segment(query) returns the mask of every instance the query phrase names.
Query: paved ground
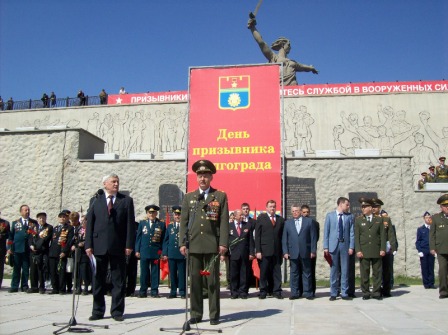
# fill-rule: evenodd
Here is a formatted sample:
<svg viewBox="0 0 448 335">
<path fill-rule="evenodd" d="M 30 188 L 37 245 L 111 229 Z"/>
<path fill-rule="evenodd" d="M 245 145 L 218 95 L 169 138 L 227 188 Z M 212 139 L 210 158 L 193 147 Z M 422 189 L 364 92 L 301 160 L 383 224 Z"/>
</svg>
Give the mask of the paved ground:
<svg viewBox="0 0 448 335">
<path fill-rule="evenodd" d="M 335 334 L 407 334 L 448 334 L 448 299 L 438 300 L 438 290 L 426 290 L 421 286 L 397 287 L 393 290 L 393 297 L 379 301 L 374 300 L 364 301 L 360 298 L 349 301 L 329 301 L 329 289 L 318 287 L 316 300 L 310 301 L 305 299 L 295 300 L 269 298 L 265 300 L 258 300 L 256 291 L 251 289 L 249 300 L 230 300 L 228 291 L 222 289 L 221 312 L 221 325 L 211 326 L 208 321 L 208 312 L 204 316 L 204 321 L 198 325 L 207 331 L 193 329 L 186 334 L 205 333 L 212 333 L 208 330 L 221 330 L 223 334 L 235 334 L 254 335 L 271 334 L 275 335 L 294 334 L 330 335 Z M 148 298 L 144 299 L 134 298 L 126 298 L 125 322 L 115 322 L 107 313 L 104 320 L 93 322 L 87 321 L 91 313 L 92 296 L 76 296 L 76 319 L 78 323 L 87 323 L 110 327 L 106 329 L 91 328 L 95 334 L 102 335 L 130 334 L 134 335 L 145 334 L 179 334 L 185 318 L 185 300 L 177 299 L 166 299 L 168 292 L 167 287 L 161 287 L 161 299 Z M 72 295 L 59 296 L 19 293 L 8 293 L 9 279 L 0 292 L 0 334 L 51 334 L 58 329 L 53 323 L 68 324 L 72 315 Z M 106 298 L 107 308 L 110 308 L 110 298 Z M 289 291 L 285 290 L 285 296 L 289 296 Z M 160 331 L 165 326 L 166 331 Z"/>
</svg>

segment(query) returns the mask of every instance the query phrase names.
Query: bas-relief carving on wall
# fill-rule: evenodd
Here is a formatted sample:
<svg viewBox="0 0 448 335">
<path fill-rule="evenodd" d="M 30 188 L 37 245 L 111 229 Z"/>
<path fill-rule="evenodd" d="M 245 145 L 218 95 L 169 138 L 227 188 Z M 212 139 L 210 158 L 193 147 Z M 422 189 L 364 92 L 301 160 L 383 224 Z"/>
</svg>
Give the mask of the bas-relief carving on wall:
<svg viewBox="0 0 448 335">
<path fill-rule="evenodd" d="M 49 126 L 66 125 L 71 128 L 80 127 L 101 138 L 105 141 L 105 153 L 116 153 L 122 158 L 127 158 L 130 153 L 139 152 L 143 152 L 152 153 L 159 156 L 166 152 L 173 152 L 185 150 L 187 141 L 186 137 L 187 131 L 187 118 L 185 106 L 179 105 L 166 110 L 143 108 L 135 110 L 125 109 L 124 112 L 120 111 L 111 113 L 112 109 L 106 109 L 99 111 L 93 111 L 85 123 L 79 120 L 74 119 L 67 121 L 62 121 L 59 119 L 53 119 L 48 115 L 41 119 L 27 120 L 22 123 L 22 126 L 33 126 L 40 128 Z"/>
</svg>

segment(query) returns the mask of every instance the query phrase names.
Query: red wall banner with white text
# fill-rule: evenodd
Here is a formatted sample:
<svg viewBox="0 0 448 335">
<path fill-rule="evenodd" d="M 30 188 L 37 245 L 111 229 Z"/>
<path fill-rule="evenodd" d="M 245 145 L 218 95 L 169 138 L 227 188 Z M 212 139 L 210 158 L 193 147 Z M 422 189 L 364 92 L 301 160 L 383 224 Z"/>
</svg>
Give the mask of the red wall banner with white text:
<svg viewBox="0 0 448 335">
<path fill-rule="evenodd" d="M 228 195 L 230 211 L 239 208 L 242 202 L 249 202 L 251 209 L 264 210 L 266 202 L 271 199 L 277 201 L 277 211 L 282 209 L 282 178 L 280 108 L 279 64 L 251 66 L 201 68 L 190 68 L 189 107 L 189 132 L 187 188 L 189 192 L 195 190 L 198 186 L 195 175 L 190 168 L 196 160 L 205 159 L 212 161 L 218 170 L 212 182 L 212 187 L 225 191 Z"/>
</svg>

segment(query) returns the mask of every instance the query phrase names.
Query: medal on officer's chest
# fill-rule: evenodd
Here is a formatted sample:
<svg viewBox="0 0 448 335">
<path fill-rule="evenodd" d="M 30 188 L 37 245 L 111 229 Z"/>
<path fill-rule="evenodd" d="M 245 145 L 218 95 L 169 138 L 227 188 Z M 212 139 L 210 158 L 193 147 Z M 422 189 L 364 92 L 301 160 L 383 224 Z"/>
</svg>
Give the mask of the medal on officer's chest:
<svg viewBox="0 0 448 335">
<path fill-rule="evenodd" d="M 214 221 L 218 220 L 220 205 L 220 203 L 216 200 L 212 200 L 207 206 L 206 215 L 206 219 Z"/>
</svg>

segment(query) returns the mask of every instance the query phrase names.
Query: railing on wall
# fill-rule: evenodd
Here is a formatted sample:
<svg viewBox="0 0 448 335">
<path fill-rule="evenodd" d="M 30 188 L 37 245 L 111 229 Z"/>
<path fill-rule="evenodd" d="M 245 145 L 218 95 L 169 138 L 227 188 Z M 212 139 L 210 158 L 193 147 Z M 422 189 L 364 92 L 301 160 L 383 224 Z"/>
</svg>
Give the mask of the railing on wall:
<svg viewBox="0 0 448 335">
<path fill-rule="evenodd" d="M 99 96 L 85 96 L 85 102 L 82 102 L 80 98 L 69 98 L 71 97 L 63 98 L 58 98 L 54 101 L 48 100 L 47 106 L 44 106 L 44 102 L 41 100 L 33 100 L 15 101 L 11 104 L 7 101 L 3 101 L 3 106 L 0 106 L 0 110 L 17 110 L 38 109 L 55 108 L 59 108 L 81 106 L 101 105 L 101 100 Z M 103 103 L 103 104 L 107 104 L 107 96 Z"/>
</svg>

